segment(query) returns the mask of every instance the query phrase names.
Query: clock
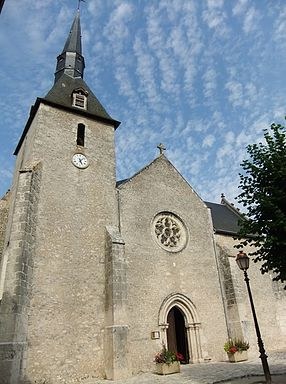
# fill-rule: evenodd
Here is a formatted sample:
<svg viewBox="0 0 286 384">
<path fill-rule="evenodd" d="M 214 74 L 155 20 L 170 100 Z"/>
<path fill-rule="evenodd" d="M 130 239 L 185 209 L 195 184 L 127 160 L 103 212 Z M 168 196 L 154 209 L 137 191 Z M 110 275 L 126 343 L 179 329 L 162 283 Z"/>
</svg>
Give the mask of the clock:
<svg viewBox="0 0 286 384">
<path fill-rule="evenodd" d="M 77 153 L 73 155 L 72 159 L 72 163 L 77 167 L 81 169 L 88 167 L 89 163 L 87 158 L 84 154 L 80 153 Z"/>
</svg>

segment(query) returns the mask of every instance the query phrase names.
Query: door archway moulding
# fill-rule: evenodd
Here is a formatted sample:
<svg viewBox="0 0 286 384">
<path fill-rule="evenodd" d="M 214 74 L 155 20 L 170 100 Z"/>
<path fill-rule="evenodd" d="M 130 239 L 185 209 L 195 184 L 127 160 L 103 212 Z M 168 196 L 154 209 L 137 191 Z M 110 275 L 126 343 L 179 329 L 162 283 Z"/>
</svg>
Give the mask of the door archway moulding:
<svg viewBox="0 0 286 384">
<path fill-rule="evenodd" d="M 186 296 L 182 294 L 178 293 L 172 293 L 166 297 L 161 306 L 159 312 L 159 325 L 167 325 L 167 317 L 169 312 L 172 307 L 177 306 L 184 313 L 185 317 L 186 326 L 189 324 L 195 324 L 193 323 L 199 324 L 198 316 L 196 308 L 192 301 Z"/>
<path fill-rule="evenodd" d="M 166 297 L 161 306 L 159 310 L 158 320 L 158 324 L 160 328 L 162 336 L 162 340 L 167 346 L 167 335 L 168 323 L 167 319 L 169 311 L 174 307 L 176 307 L 180 309 L 184 317 L 187 336 L 188 347 L 190 354 L 190 360 L 192 363 L 196 363 L 204 361 L 202 356 L 201 339 L 201 325 L 196 308 L 192 301 L 186 296 L 180 293 L 172 293 Z"/>
</svg>

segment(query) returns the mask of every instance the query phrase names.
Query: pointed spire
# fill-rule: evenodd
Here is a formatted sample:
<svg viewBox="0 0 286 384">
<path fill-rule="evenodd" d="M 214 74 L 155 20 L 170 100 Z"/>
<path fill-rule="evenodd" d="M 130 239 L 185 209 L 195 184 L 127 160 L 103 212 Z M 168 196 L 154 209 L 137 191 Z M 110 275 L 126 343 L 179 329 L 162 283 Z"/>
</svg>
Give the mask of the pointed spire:
<svg viewBox="0 0 286 384">
<path fill-rule="evenodd" d="M 73 52 L 82 55 L 81 36 L 80 15 L 80 13 L 78 9 L 72 25 L 69 35 L 67 39 L 63 50 L 62 53 L 67 52 Z"/>
<path fill-rule="evenodd" d="M 64 73 L 74 78 L 80 77 L 83 78 L 83 74 L 85 66 L 84 59 L 82 55 L 81 33 L 80 18 L 80 13 L 78 9 L 70 31 L 70 32 L 62 52 L 57 58 L 57 63 L 55 75 L 55 81 L 56 83 L 63 73 Z"/>
</svg>

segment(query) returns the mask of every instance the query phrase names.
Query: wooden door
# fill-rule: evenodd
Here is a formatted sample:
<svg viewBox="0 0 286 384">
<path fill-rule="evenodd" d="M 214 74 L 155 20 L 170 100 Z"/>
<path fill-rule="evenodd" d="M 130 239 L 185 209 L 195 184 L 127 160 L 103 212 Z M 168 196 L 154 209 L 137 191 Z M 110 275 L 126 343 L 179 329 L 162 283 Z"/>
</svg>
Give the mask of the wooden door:
<svg viewBox="0 0 286 384">
<path fill-rule="evenodd" d="M 167 334 L 167 346 L 169 350 L 175 353 L 179 353 L 183 355 L 184 359 L 183 363 L 189 363 L 189 351 L 188 346 L 187 335 L 184 316 L 181 310 L 175 306 L 169 312 L 167 318 L 168 325 Z"/>
</svg>

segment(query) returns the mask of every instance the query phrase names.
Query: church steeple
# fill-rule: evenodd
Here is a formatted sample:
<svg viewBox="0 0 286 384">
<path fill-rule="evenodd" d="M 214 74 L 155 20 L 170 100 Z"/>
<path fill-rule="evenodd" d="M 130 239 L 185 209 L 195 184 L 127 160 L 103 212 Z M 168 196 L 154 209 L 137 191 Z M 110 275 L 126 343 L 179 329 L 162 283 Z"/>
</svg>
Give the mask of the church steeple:
<svg viewBox="0 0 286 384">
<path fill-rule="evenodd" d="M 57 63 L 55 75 L 55 84 L 64 72 L 66 74 L 74 78 L 83 77 L 84 69 L 85 67 L 84 58 L 82 55 L 81 32 L 80 19 L 80 13 L 78 9 L 75 17 L 68 37 L 62 52 L 57 58 Z"/>
<path fill-rule="evenodd" d="M 19 142 L 13 154 L 17 155 L 23 143 L 27 133 L 31 125 L 41 103 L 68 110 L 81 115 L 87 115 L 99 121 L 112 125 L 116 129 L 121 123 L 113 119 L 108 113 L 83 79 L 83 74 L 85 66 L 84 58 L 82 54 L 81 37 L 80 14 L 78 10 L 73 22 L 70 32 L 65 44 L 62 52 L 57 58 L 57 63 L 54 84 L 44 98 L 38 98 L 35 104 L 31 110 L 30 116 Z"/>
</svg>

